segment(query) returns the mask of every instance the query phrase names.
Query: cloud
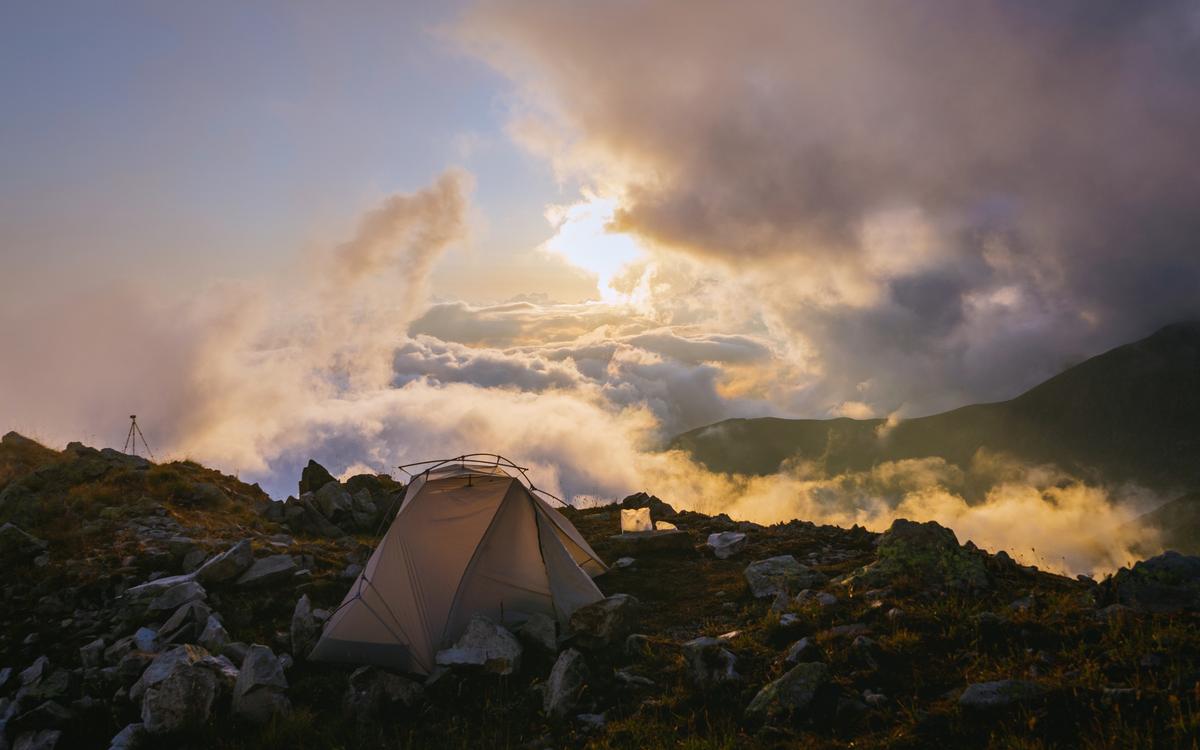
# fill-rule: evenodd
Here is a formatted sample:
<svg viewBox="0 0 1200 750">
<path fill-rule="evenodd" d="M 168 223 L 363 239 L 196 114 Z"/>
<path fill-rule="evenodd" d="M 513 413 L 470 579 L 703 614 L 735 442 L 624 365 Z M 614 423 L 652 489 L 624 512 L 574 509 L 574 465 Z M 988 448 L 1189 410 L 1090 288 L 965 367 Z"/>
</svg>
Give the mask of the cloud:
<svg viewBox="0 0 1200 750">
<path fill-rule="evenodd" d="M 701 315 L 769 320 L 776 346 L 804 348 L 821 366 L 777 402 L 815 417 L 855 399 L 884 414 L 906 402 L 914 414 L 1015 395 L 1077 358 L 1141 336 L 1170 321 L 1200 315 L 1200 256 L 1193 247 L 1200 230 L 1200 174 L 1190 166 L 1200 141 L 1200 44 L 1193 3 L 1032 5 L 1005 3 L 915 5 L 744 3 L 734 12 L 720 2 L 566 3 L 551 8 L 525 0 L 478 2 L 458 24 L 459 42 L 509 77 L 515 88 L 512 131 L 519 141 L 598 195 L 617 203 L 613 229 L 635 235 L 662 260 L 675 253 L 699 260 L 714 283 L 750 293 L 702 296 Z M 878 386 L 863 398 L 854 389 L 874 377 Z"/>
</svg>

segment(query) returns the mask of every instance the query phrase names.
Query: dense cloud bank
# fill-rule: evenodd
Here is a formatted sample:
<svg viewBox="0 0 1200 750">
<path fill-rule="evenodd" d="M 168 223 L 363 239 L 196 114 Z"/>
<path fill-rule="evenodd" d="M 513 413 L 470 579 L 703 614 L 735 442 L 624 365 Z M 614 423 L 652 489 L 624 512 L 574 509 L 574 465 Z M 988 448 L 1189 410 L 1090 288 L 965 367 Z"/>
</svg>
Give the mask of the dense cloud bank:
<svg viewBox="0 0 1200 750">
<path fill-rule="evenodd" d="M 511 78 L 517 95 L 510 128 L 521 143 L 619 205 L 612 225 L 657 247 L 658 258 L 673 252 L 725 267 L 712 278 L 732 276 L 754 293 L 734 298 L 734 306 L 757 306 L 777 337 L 815 354 L 820 364 L 790 400 L 796 409 L 817 417 L 842 402 L 864 403 L 879 417 L 902 406 L 923 414 L 964 403 L 1010 397 L 1081 357 L 1138 337 L 1168 322 L 1200 315 L 1200 173 L 1191 166 L 1200 143 L 1200 16 L 1193 2 L 935 3 L 729 3 L 683 0 L 545 5 L 524 0 L 485 0 L 463 17 L 457 32 L 462 44 Z"/>
</svg>

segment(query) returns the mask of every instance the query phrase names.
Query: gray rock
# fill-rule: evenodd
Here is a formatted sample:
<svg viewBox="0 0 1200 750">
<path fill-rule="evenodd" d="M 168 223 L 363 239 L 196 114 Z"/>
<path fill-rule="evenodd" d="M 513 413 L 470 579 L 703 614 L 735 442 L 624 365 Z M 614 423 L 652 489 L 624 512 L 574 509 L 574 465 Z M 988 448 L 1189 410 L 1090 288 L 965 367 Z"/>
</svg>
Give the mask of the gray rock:
<svg viewBox="0 0 1200 750">
<path fill-rule="evenodd" d="M 321 464 L 311 459 L 302 471 L 301 478 L 299 482 L 298 494 L 302 495 L 310 492 L 314 492 L 318 490 L 326 484 L 337 481 Z"/>
<path fill-rule="evenodd" d="M 783 555 L 753 562 L 744 570 L 744 576 L 752 594 L 755 598 L 776 597 L 781 593 L 788 595 L 792 591 L 817 587 L 827 582 L 827 576 L 800 563 L 791 555 Z"/>
<path fill-rule="evenodd" d="M 740 552 L 745 548 L 747 541 L 747 535 L 741 532 L 726 531 L 710 534 L 707 539 L 706 545 L 718 559 L 727 559 Z"/>
<path fill-rule="evenodd" d="M 149 612 L 154 613 L 175 611 L 187 603 L 207 599 L 207 593 L 203 586 L 194 580 L 187 580 L 179 583 L 165 590 L 149 603 L 147 608 Z"/>
<path fill-rule="evenodd" d="M 35 731 L 26 732 L 19 736 L 13 745 L 13 750 L 55 750 L 58 746 L 62 735 L 62 731 L 51 729 L 44 729 Z"/>
<path fill-rule="evenodd" d="M 50 666 L 49 658 L 43 655 L 38 657 L 30 666 L 20 672 L 19 681 L 22 686 L 28 686 L 40 680 L 49 672 Z"/>
<path fill-rule="evenodd" d="M 809 662 L 821 662 L 825 661 L 825 655 L 823 651 L 816 643 L 813 639 L 806 637 L 797 641 L 790 646 L 785 656 L 785 662 L 789 664 L 795 664 Z"/>
<path fill-rule="evenodd" d="M 156 657 L 129 693 L 135 701 L 140 697 L 142 723 L 149 734 L 165 734 L 200 725 L 208 720 L 218 689 L 218 679 L 210 662 L 211 658 L 205 650 L 197 647 L 185 645 L 176 647 Z"/>
<path fill-rule="evenodd" d="M 250 648 L 241 666 L 233 694 L 232 708 L 235 715 L 255 724 L 264 724 L 274 716 L 290 712 L 291 706 L 286 694 L 288 683 L 278 659 L 267 646 L 253 644 Z"/>
<path fill-rule="evenodd" d="M 236 583 L 239 588 L 263 588 L 291 579 L 292 575 L 299 569 L 294 558 L 287 554 L 267 556 L 257 560 L 238 578 Z"/>
<path fill-rule="evenodd" d="M 799 605 L 815 604 L 823 609 L 827 609 L 836 606 L 838 602 L 837 597 L 827 592 L 805 589 L 795 596 L 794 602 Z"/>
<path fill-rule="evenodd" d="M 230 641 L 230 636 L 220 621 L 214 615 L 209 615 L 197 639 L 197 643 L 212 653 L 218 654 L 222 652 Z"/>
<path fill-rule="evenodd" d="M 625 669 L 615 671 L 614 675 L 617 680 L 628 685 L 642 687 L 653 687 L 656 683 L 652 680 L 640 675 L 635 674 Z"/>
<path fill-rule="evenodd" d="M 239 665 L 245 658 L 249 652 L 250 647 L 248 644 L 238 641 L 227 643 L 220 653 Z"/>
<path fill-rule="evenodd" d="M 527 620 L 516 628 L 515 634 L 525 647 L 551 654 L 557 653 L 557 624 L 555 620 L 547 615 L 538 613 L 533 615 Z"/>
<path fill-rule="evenodd" d="M 7 667 L 0 669 L 0 691 L 6 690 L 10 682 L 13 678 L 14 673 L 11 667 Z"/>
<path fill-rule="evenodd" d="M 148 737 L 144 724 L 138 723 L 129 723 L 118 734 L 114 736 L 110 742 L 109 750 L 136 750 L 146 745 Z"/>
<path fill-rule="evenodd" d="M 103 638 L 97 638 L 79 649 L 80 663 L 84 668 L 99 668 L 103 663 L 106 645 Z"/>
<path fill-rule="evenodd" d="M 152 599 L 162 594 L 172 587 L 195 580 L 194 574 L 184 574 L 175 576 L 166 576 L 154 579 L 129 588 L 125 591 L 125 596 L 135 601 L 144 601 Z"/>
<path fill-rule="evenodd" d="M 735 682 L 741 679 L 735 668 L 737 660 L 735 655 L 726 648 L 727 640 L 711 637 L 699 637 L 683 644 L 683 653 L 688 665 L 688 677 L 693 684 L 704 689 L 729 682 Z"/>
<path fill-rule="evenodd" d="M 633 632 L 637 623 L 639 603 L 635 597 L 625 594 L 615 594 L 602 600 L 579 608 L 569 618 L 569 629 L 576 643 L 586 648 L 595 648 L 607 646 L 620 641 Z"/>
<path fill-rule="evenodd" d="M 158 632 L 159 643 L 174 643 L 193 642 L 206 625 L 211 612 L 210 608 L 202 601 L 192 601 L 179 607 L 163 625 Z"/>
<path fill-rule="evenodd" d="M 636 564 L 636 558 L 626 556 L 625 557 L 621 557 L 614 561 L 611 568 L 617 570 L 633 568 Z"/>
<path fill-rule="evenodd" d="M 584 713 L 576 715 L 575 718 L 585 732 L 595 732 L 604 728 L 607 723 L 606 715 L 602 713 Z"/>
<path fill-rule="evenodd" d="M 888 585 L 897 578 L 920 582 L 926 585 L 962 589 L 986 589 L 990 584 L 982 554 L 959 545 L 953 531 L 934 522 L 918 523 L 904 519 L 896 519 L 888 531 L 881 536 L 877 544 L 877 561 L 845 577 L 844 582 L 854 587 L 877 588 Z"/>
<path fill-rule="evenodd" d="M 476 615 L 471 618 L 465 631 L 452 648 L 437 652 L 435 661 L 438 665 L 450 667 L 457 666 L 481 667 L 486 671 L 502 675 L 511 674 L 519 670 L 523 650 L 519 641 L 511 632 L 483 615 Z"/>
<path fill-rule="evenodd" d="M 1045 689 L 1036 683 L 1023 680 L 1010 680 L 1003 680 L 971 684 L 961 694 L 958 701 L 959 705 L 966 709 L 983 710 L 999 709 L 1036 700 L 1045 693 Z"/>
<path fill-rule="evenodd" d="M 578 650 L 568 648 L 560 654 L 553 667 L 545 685 L 543 704 L 544 713 L 553 718 L 562 718 L 574 713 L 579 704 L 579 698 L 587 683 L 589 672 L 583 656 Z"/>
<path fill-rule="evenodd" d="M 131 647 L 136 650 L 147 653 L 155 653 L 159 651 L 160 647 L 157 630 L 149 627 L 141 627 L 135 632 L 131 638 Z M 124 653 L 128 653 L 127 649 Z"/>
<path fill-rule="evenodd" d="M 342 580 L 356 580 L 363 570 L 363 566 L 356 563 L 352 563 L 342 570 L 339 576 Z"/>
<path fill-rule="evenodd" d="M 206 586 L 215 586 L 235 579 L 247 570 L 255 561 L 250 539 L 243 539 L 227 550 L 211 558 L 197 569 L 193 575 L 196 581 Z"/>
<path fill-rule="evenodd" d="M 780 717 L 794 717 L 806 714 L 812 706 L 819 690 L 829 682 L 829 669 L 825 664 L 817 662 L 799 663 L 778 679 L 765 685 L 752 700 L 746 710 L 747 718 L 760 719 Z"/>
<path fill-rule="evenodd" d="M 336 482 L 331 482 L 323 485 L 313 493 L 313 501 L 322 515 L 332 520 L 342 515 L 351 513 L 354 507 L 353 498 L 346 488 Z"/>
<path fill-rule="evenodd" d="M 319 632 L 318 626 L 313 616 L 310 598 L 305 594 L 300 597 L 294 609 L 290 625 L 290 637 L 293 654 L 299 659 L 305 659 L 314 646 Z"/>
<path fill-rule="evenodd" d="M 207 554 L 203 548 L 196 547 L 186 553 L 182 558 L 180 566 L 184 573 L 190 573 L 194 572 L 204 563 L 207 558 Z M 132 724 L 128 726 L 140 726 Z"/>
</svg>

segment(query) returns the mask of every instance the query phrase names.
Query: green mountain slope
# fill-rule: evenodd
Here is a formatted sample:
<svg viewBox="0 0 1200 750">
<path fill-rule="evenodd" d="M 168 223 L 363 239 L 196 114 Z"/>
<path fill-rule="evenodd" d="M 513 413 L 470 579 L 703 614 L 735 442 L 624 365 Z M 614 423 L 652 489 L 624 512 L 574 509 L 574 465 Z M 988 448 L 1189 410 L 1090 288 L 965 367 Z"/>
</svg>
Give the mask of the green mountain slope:
<svg viewBox="0 0 1200 750">
<path fill-rule="evenodd" d="M 1170 325 L 1144 339 L 1103 353 L 1067 370 L 1009 401 L 967 406 L 939 414 L 905 420 L 881 437 L 882 419 L 793 420 L 772 418 L 727 420 L 676 436 L 669 447 L 685 450 L 714 471 L 765 475 L 777 471 L 782 461 L 794 457 L 821 463 L 829 473 L 867 468 L 881 461 L 936 456 L 964 466 L 981 447 L 999 451 L 1033 462 L 1051 462 L 1089 479 L 1134 480 L 1161 488 L 1200 488 L 1200 321 Z"/>
</svg>

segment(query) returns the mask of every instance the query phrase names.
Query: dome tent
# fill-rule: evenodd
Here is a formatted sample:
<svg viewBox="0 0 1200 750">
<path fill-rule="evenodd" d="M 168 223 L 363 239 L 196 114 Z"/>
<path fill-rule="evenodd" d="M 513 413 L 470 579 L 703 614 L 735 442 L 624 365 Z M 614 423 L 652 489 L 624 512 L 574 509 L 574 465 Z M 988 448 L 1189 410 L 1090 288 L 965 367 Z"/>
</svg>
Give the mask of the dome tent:
<svg viewBox="0 0 1200 750">
<path fill-rule="evenodd" d="M 592 579 L 607 569 L 572 524 L 518 477 L 527 479 L 524 469 L 496 455 L 485 459 L 476 454 L 438 462 L 419 473 L 407 487 L 399 511 L 341 604 L 327 622 L 309 660 L 363 663 L 427 675 L 433 668 L 436 652 L 458 640 L 473 615 L 482 614 L 512 627 L 539 612 L 564 623 L 577 608 L 604 598 Z"/>
</svg>

